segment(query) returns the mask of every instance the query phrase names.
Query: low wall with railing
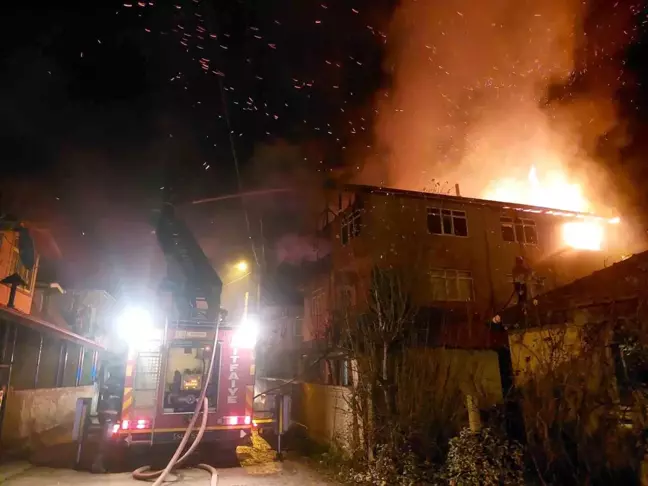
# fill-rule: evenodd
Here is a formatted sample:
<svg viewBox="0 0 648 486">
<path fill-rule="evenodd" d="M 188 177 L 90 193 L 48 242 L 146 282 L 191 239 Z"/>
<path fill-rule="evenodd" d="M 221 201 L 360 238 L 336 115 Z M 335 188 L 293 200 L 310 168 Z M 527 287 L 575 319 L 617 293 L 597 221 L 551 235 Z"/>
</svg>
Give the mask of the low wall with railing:
<svg viewBox="0 0 648 486">
<path fill-rule="evenodd" d="M 95 392 L 94 386 L 52 388 L 25 390 L 10 390 L 8 394 L 2 429 L 2 446 L 4 451 L 33 451 L 38 449 L 72 442 L 72 437 L 76 408 L 77 398 L 91 398 Z"/>
</svg>

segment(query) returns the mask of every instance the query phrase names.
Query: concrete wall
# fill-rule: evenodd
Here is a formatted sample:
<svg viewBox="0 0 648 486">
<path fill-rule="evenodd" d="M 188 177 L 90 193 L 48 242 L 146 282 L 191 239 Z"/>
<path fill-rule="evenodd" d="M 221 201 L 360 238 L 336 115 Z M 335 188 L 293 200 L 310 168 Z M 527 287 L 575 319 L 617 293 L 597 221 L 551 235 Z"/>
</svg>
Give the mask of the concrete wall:
<svg viewBox="0 0 648 486">
<path fill-rule="evenodd" d="M 456 412 L 456 407 L 464 407 L 465 395 L 469 394 L 477 399 L 478 406 L 483 409 L 502 402 L 503 396 L 497 352 L 491 351 L 477 351 L 445 349 L 410 350 L 408 360 L 410 372 L 404 374 L 399 382 L 402 386 L 396 404 L 409 417 L 414 417 L 418 413 L 432 414 L 440 420 L 446 415 L 454 420 L 463 420 L 464 414 Z M 352 410 L 348 401 L 353 391 L 348 387 L 303 383 L 296 389 L 293 415 L 296 420 L 306 426 L 309 436 L 320 443 L 337 445 L 348 451 L 353 443 L 354 423 Z M 462 424 L 457 423 L 457 429 Z"/>
<path fill-rule="evenodd" d="M 609 347 L 611 335 L 604 321 L 594 313 L 585 310 L 575 309 L 569 313 L 565 323 L 513 331 L 509 331 L 509 346 L 515 386 L 523 386 L 533 379 L 538 379 L 551 373 L 551 379 L 563 379 L 565 387 L 568 379 L 575 381 L 581 376 L 586 376 L 588 385 L 593 390 L 599 387 L 606 372 L 613 372 L 613 358 Z M 595 324 L 603 327 L 598 335 L 587 327 Z"/>
<path fill-rule="evenodd" d="M 582 339 L 581 326 L 568 325 L 524 330 L 510 333 L 509 340 L 514 380 L 516 385 L 521 386 L 534 376 L 541 376 L 559 366 L 568 363 L 577 357 L 581 351 Z"/>
<path fill-rule="evenodd" d="M 92 397 L 95 393 L 93 385 L 84 387 L 26 390 L 19 391 L 11 390 L 8 395 L 2 432 L 2 440 L 3 448 L 7 450 L 34 450 L 44 447 L 68 443 L 72 441 L 72 434 L 77 398 Z"/>
<path fill-rule="evenodd" d="M 410 367 L 428 368 L 429 372 L 418 375 L 422 378 L 428 377 L 425 383 L 421 383 L 421 387 L 427 386 L 431 387 L 430 394 L 437 393 L 445 387 L 455 388 L 463 394 L 468 394 L 479 399 L 480 408 L 486 408 L 502 401 L 503 395 L 498 356 L 495 351 L 485 350 L 474 350 L 431 348 L 432 349 L 414 350 L 408 351 Z"/>
<path fill-rule="evenodd" d="M 344 387 L 303 383 L 297 390 L 298 395 L 293 406 L 295 408 L 293 414 L 297 421 L 306 426 L 308 434 L 313 440 L 325 444 L 335 444 L 347 449 L 352 442 L 353 415 L 347 401 L 351 393 L 350 389 Z"/>
</svg>

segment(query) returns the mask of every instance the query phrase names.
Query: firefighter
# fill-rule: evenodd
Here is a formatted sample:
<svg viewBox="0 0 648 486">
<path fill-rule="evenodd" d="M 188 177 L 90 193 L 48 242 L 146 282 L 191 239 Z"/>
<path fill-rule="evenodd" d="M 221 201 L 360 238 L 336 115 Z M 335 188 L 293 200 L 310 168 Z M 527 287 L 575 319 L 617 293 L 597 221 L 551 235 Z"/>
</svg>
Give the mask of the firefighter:
<svg viewBox="0 0 648 486">
<path fill-rule="evenodd" d="M 112 426 L 116 423 L 121 411 L 122 401 L 122 395 L 124 383 L 124 375 L 122 367 L 117 365 L 108 366 L 105 372 L 109 375 L 100 385 L 100 392 L 98 404 L 98 417 L 102 432 L 101 435 L 98 452 L 92 465 L 92 473 L 105 473 L 104 458 L 107 446 L 110 440 L 112 431 Z"/>
<path fill-rule="evenodd" d="M 522 256 L 516 256 L 515 262 L 512 273 L 514 289 L 519 304 L 525 304 L 528 299 L 529 282 L 532 275 L 532 271 Z"/>
</svg>

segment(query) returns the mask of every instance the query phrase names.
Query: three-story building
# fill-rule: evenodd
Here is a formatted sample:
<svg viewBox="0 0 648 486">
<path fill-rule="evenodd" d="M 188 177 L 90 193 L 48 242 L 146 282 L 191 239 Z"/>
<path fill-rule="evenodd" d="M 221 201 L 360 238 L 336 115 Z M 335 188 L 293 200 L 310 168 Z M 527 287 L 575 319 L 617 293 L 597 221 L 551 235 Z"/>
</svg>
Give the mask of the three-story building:
<svg viewBox="0 0 648 486">
<path fill-rule="evenodd" d="M 527 282 L 531 296 L 562 285 L 612 264 L 628 252 L 627 232 L 622 221 L 613 214 L 606 218 L 587 214 L 456 196 L 399 190 L 357 185 L 348 185 L 329 192 L 329 204 L 320 221 L 319 231 L 330 243 L 319 265 L 320 271 L 313 275 L 305 289 L 305 309 L 303 338 L 307 347 L 321 339 L 333 310 L 349 303 L 360 309 L 366 304 L 372 268 L 400 268 L 415 304 L 425 311 L 427 344 L 472 348 L 492 348 L 506 345 L 506 337 L 490 329 L 487 323 L 499 310 L 518 301 L 513 290 L 513 275 L 517 257 L 522 257 L 533 272 Z"/>
</svg>

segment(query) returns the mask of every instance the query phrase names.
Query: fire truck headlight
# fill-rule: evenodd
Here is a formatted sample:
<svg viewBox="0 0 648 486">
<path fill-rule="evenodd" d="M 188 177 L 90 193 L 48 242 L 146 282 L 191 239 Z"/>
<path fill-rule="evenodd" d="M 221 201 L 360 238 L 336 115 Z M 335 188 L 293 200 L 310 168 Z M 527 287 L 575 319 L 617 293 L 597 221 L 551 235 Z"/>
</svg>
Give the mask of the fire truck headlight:
<svg viewBox="0 0 648 486">
<path fill-rule="evenodd" d="M 149 311 L 144 308 L 138 307 L 128 307 L 118 316 L 116 324 L 116 330 L 119 337 L 121 339 L 131 347 L 138 347 L 150 340 L 154 330 L 152 317 Z"/>
<path fill-rule="evenodd" d="M 234 330 L 232 341 L 232 347 L 247 349 L 251 349 L 255 347 L 259 331 L 259 327 L 258 320 L 248 315 L 241 323 L 239 327 Z"/>
</svg>

